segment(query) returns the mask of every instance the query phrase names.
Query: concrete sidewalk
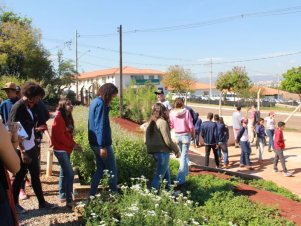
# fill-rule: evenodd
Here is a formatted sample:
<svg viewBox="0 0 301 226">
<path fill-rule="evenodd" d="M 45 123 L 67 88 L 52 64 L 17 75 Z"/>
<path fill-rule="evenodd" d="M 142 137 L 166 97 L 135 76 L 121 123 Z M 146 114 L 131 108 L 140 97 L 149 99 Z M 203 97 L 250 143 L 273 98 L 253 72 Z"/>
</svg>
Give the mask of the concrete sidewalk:
<svg viewBox="0 0 301 226">
<path fill-rule="evenodd" d="M 286 166 L 289 172 L 293 173 L 292 177 L 285 177 L 283 174 L 281 164 L 279 160 L 278 166 L 279 172 L 277 173 L 273 172 L 273 166 L 274 152 L 268 152 L 266 145 L 263 154 L 263 161 L 260 165 L 258 162 L 258 151 L 252 143 L 252 153 L 250 157 L 254 170 L 248 170 L 245 168 L 239 168 L 240 154 L 240 148 L 236 148 L 233 146 L 229 146 L 229 154 L 230 168 L 224 170 L 235 172 L 256 176 L 264 179 L 265 180 L 271 180 L 279 186 L 284 187 L 300 197 L 301 197 L 301 134 L 294 132 L 284 132 L 284 136 L 286 140 L 286 148 L 284 152 L 285 157 L 286 161 Z M 200 148 L 196 148 L 192 146 L 190 148 L 189 159 L 192 164 L 199 165 L 204 165 L 205 159 L 204 160 L 205 154 L 204 145 Z M 210 156 L 210 162 L 209 166 L 215 168 L 215 164 L 213 154 L 211 151 Z"/>
</svg>

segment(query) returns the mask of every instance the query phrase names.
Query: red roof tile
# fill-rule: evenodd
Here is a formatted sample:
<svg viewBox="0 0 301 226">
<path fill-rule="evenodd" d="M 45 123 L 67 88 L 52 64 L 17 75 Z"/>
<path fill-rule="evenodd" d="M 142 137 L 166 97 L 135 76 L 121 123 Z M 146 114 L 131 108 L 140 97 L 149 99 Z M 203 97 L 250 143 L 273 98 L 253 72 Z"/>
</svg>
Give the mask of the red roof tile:
<svg viewBox="0 0 301 226">
<path fill-rule="evenodd" d="M 120 72 L 119 68 L 110 68 L 112 69 L 107 69 L 90 72 L 82 73 L 79 74 L 79 80 L 84 79 L 90 78 L 94 78 L 104 76 L 119 74 Z M 163 72 L 158 70 L 148 69 L 140 69 L 132 67 L 125 66 L 124 68 L 123 66 L 123 75 L 133 75 L 137 74 L 146 75 L 162 75 L 165 73 Z"/>
</svg>

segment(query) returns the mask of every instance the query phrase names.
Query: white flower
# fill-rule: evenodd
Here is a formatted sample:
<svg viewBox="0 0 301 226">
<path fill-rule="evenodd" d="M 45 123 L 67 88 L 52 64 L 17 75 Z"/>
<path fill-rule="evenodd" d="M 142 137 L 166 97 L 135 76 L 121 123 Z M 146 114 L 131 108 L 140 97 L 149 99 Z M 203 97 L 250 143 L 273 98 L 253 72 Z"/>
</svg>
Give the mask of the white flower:
<svg viewBox="0 0 301 226">
<path fill-rule="evenodd" d="M 92 200 L 96 197 L 94 196 L 91 196 L 89 197 L 91 201 Z"/>
<path fill-rule="evenodd" d="M 112 220 L 115 222 L 119 222 L 119 220 L 113 217 Z"/>
<path fill-rule="evenodd" d="M 132 213 L 125 213 L 124 215 L 128 217 L 133 217 L 135 215 Z"/>
<path fill-rule="evenodd" d="M 151 216 L 156 216 L 156 214 L 154 210 L 150 210 L 149 212 L 148 210 L 148 214 Z"/>
<path fill-rule="evenodd" d="M 159 204 L 155 204 L 155 208 L 159 207 Z"/>
</svg>

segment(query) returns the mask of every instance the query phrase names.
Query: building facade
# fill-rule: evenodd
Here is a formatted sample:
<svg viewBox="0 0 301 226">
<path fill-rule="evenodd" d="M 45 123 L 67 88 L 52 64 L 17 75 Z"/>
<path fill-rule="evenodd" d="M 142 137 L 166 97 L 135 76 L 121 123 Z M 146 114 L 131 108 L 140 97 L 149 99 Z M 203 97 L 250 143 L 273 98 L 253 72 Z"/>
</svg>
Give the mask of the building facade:
<svg viewBox="0 0 301 226">
<path fill-rule="evenodd" d="M 96 92 L 100 86 L 106 83 L 112 83 L 119 88 L 120 86 L 120 68 L 110 68 L 112 69 L 107 69 L 90 72 L 83 73 L 79 74 L 78 79 L 78 91 L 79 99 L 83 102 L 81 103 L 86 103 L 95 96 Z M 144 83 L 149 82 L 158 87 L 163 87 L 162 80 L 164 72 L 158 70 L 148 69 L 140 69 L 132 67 L 125 66 L 122 70 L 122 82 L 123 88 L 127 88 L 131 84 L 134 82 L 136 86 L 140 86 L 146 84 Z M 73 83 L 70 88 L 72 91 L 76 92 L 77 88 L 76 89 L 77 83 Z"/>
</svg>

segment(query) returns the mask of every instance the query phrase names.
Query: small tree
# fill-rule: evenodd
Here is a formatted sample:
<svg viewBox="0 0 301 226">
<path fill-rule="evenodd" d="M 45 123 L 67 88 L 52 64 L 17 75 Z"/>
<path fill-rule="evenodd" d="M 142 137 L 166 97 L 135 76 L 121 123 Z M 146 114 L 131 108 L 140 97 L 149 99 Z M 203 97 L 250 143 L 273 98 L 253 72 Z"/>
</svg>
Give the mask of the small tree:
<svg viewBox="0 0 301 226">
<path fill-rule="evenodd" d="M 178 65 L 173 65 L 175 66 L 170 66 L 167 72 L 164 76 L 163 81 L 162 81 L 165 86 L 169 87 L 173 90 L 179 93 L 184 93 L 186 94 L 191 91 L 191 87 L 194 82 L 195 82 L 192 78 L 191 72 L 190 70 L 186 70 L 182 67 Z"/>
<path fill-rule="evenodd" d="M 222 90 L 232 91 L 239 95 L 239 96 L 243 96 L 250 87 L 250 82 L 251 82 L 244 67 L 240 67 L 236 66 L 230 71 L 228 71 L 224 73 L 220 73 L 216 82 L 216 86 L 219 90 L 224 91 Z"/>
<path fill-rule="evenodd" d="M 290 69 L 285 73 L 283 75 L 284 80 L 282 80 L 280 88 L 283 90 L 284 90 L 298 94 L 301 101 L 301 67 L 297 67 L 299 68 L 294 68 Z"/>
</svg>

